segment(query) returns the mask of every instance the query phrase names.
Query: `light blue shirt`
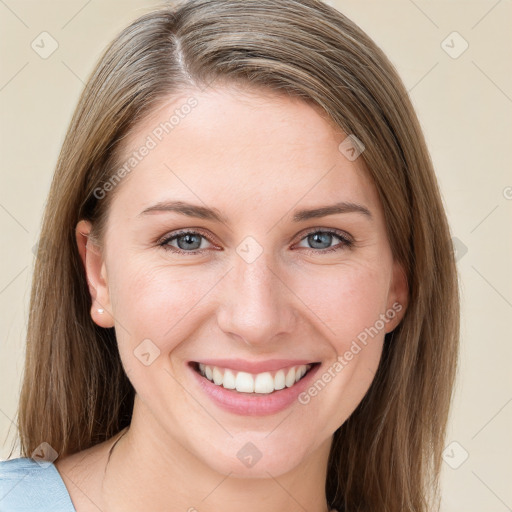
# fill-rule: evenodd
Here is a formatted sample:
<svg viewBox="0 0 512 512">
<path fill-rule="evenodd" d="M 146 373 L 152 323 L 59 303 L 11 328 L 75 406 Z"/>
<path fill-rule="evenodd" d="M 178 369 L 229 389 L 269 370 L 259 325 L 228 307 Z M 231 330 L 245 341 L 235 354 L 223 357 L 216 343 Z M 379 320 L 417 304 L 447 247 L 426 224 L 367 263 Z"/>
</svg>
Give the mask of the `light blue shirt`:
<svg viewBox="0 0 512 512">
<path fill-rule="evenodd" d="M 40 463 L 31 458 L 18 458 L 0 462 L 0 512 L 76 512 L 66 487 L 58 471 L 53 463 Z"/>
</svg>

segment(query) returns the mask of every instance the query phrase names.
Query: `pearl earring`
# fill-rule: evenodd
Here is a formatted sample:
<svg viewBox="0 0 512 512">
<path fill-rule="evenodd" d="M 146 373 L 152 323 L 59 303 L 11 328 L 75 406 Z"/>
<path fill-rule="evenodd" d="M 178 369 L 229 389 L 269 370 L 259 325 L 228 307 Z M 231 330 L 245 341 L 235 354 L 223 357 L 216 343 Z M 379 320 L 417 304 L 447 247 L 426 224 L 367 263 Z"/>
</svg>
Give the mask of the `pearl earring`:
<svg viewBox="0 0 512 512">
<path fill-rule="evenodd" d="M 103 314 L 104 313 L 104 309 L 100 308 L 97 310 L 99 314 Z"/>
</svg>

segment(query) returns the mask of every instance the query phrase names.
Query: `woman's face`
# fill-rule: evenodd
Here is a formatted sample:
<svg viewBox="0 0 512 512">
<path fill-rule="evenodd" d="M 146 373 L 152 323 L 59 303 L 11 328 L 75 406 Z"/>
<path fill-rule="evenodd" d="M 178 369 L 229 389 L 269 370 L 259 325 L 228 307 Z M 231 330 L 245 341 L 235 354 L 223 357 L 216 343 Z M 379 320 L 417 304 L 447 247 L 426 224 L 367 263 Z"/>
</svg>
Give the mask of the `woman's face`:
<svg viewBox="0 0 512 512">
<path fill-rule="evenodd" d="M 122 363 L 137 393 L 134 418 L 163 450 L 179 445 L 195 460 L 223 473 L 241 476 L 276 476 L 318 456 L 326 459 L 332 435 L 350 415 L 368 390 L 378 366 L 385 334 L 395 328 L 406 309 L 406 284 L 398 265 L 393 261 L 379 198 L 354 145 L 313 107 L 296 99 L 267 92 L 222 88 L 188 92 L 161 107 L 131 133 L 124 147 L 119 183 L 97 192 L 98 197 L 114 192 L 101 253 L 89 250 L 86 265 L 93 302 L 92 318 L 102 327 L 115 326 Z M 90 226 L 82 221 L 76 231 L 87 232 Z"/>
</svg>

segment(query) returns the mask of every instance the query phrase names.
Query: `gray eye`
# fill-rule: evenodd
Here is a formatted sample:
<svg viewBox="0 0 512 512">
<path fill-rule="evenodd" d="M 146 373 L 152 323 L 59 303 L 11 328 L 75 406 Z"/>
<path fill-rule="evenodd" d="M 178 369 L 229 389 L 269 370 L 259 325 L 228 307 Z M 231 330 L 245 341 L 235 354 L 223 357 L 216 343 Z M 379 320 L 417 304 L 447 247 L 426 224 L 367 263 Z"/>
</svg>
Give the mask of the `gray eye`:
<svg viewBox="0 0 512 512">
<path fill-rule="evenodd" d="M 313 233 L 307 236 L 306 239 L 310 244 L 312 248 L 320 249 L 324 249 L 330 247 L 332 242 L 333 236 L 332 234 L 325 232 L 316 232 L 318 233 Z"/>
<path fill-rule="evenodd" d="M 187 233 L 188 234 L 179 235 L 174 238 L 177 240 L 178 248 L 184 250 L 196 250 L 200 248 L 203 237 L 199 234 L 195 234 Z"/>
</svg>

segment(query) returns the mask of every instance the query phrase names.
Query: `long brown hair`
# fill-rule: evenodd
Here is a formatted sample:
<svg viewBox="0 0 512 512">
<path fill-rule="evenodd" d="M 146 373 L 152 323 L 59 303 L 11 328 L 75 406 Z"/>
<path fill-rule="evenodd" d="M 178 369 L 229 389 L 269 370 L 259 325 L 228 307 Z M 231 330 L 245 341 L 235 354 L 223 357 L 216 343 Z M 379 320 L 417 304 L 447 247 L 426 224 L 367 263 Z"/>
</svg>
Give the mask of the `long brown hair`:
<svg viewBox="0 0 512 512">
<path fill-rule="evenodd" d="M 329 459 L 326 493 L 329 504 L 341 511 L 426 511 L 438 506 L 441 456 L 456 369 L 459 333 L 458 279 L 449 229 L 434 171 L 420 126 L 404 85 L 386 56 L 360 28 L 335 9 L 317 0 L 193 0 L 163 7 L 141 16 L 115 38 L 102 56 L 85 87 L 73 117 L 60 154 L 46 206 L 32 286 L 24 376 L 18 414 L 22 456 L 28 456 L 44 440 L 61 455 L 75 453 L 112 437 L 130 423 L 135 392 L 123 369 L 117 349 L 114 329 L 99 328 L 90 317 L 91 299 L 75 239 L 75 227 L 80 219 L 90 219 L 100 240 L 113 192 L 100 201 L 93 192 L 110 180 L 117 168 L 122 140 L 157 105 L 181 91 L 217 82 L 257 86 L 294 96 L 321 107 L 327 116 L 347 134 L 353 134 L 366 146 L 362 156 L 380 195 L 393 255 L 405 268 L 409 287 L 409 305 L 400 326 L 386 336 L 381 362 L 369 391 L 352 415 L 335 433 Z"/>
</svg>

